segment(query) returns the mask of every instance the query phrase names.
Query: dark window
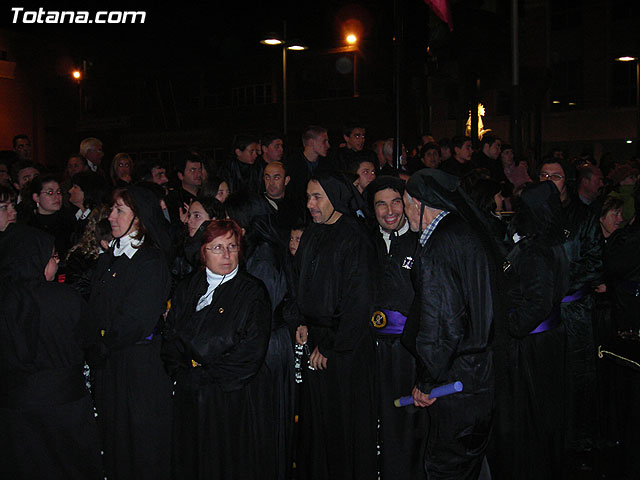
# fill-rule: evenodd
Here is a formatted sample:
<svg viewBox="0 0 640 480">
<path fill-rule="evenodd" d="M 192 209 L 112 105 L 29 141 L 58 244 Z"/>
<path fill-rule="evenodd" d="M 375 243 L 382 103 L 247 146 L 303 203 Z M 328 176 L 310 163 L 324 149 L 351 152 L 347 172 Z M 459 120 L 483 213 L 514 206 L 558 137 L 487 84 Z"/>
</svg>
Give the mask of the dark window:
<svg viewBox="0 0 640 480">
<path fill-rule="evenodd" d="M 581 61 L 578 60 L 574 61 L 569 61 L 555 64 L 552 68 L 552 83 L 550 91 L 550 110 L 555 111 L 561 111 L 572 110 L 582 108 L 583 102 L 583 69 Z"/>
<path fill-rule="evenodd" d="M 626 62 L 614 61 L 613 65 L 611 83 L 611 104 L 614 106 L 631 106 L 635 105 L 636 99 L 636 61 L 630 61 Z"/>
<path fill-rule="evenodd" d="M 552 30 L 561 30 L 571 28 L 582 27 L 582 11 L 581 2 L 576 2 L 576 0 L 552 0 L 549 2 L 550 14 L 550 22 Z"/>
<path fill-rule="evenodd" d="M 614 0 L 611 4 L 611 16 L 612 20 L 626 20 L 633 17 L 640 17 L 640 2 L 637 0 Z"/>
</svg>

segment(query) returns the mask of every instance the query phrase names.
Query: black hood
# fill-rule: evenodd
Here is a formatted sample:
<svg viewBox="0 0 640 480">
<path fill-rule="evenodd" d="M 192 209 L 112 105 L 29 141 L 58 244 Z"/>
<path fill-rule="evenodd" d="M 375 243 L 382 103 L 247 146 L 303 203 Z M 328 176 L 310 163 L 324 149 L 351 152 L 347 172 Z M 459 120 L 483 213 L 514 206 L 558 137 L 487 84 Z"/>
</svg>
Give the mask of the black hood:
<svg viewBox="0 0 640 480">
<path fill-rule="evenodd" d="M 131 196 L 137 212 L 139 219 L 145 227 L 150 242 L 169 255 L 171 250 L 171 238 L 169 228 L 170 227 L 164 216 L 158 199 L 150 189 L 141 186 L 133 185 L 125 187 Z"/>
<path fill-rule="evenodd" d="M 55 241 L 54 237 L 38 229 L 20 224 L 10 224 L 0 237 L 0 281 L 4 281 L 44 280 L 44 270 L 51 257 Z"/>
<path fill-rule="evenodd" d="M 350 182 L 346 176 L 338 173 L 320 173 L 313 175 L 312 180 L 318 181 L 327 195 L 334 209 L 343 214 L 356 217 L 358 210 L 365 214 L 366 206 L 362 197 L 355 186 Z"/>
<path fill-rule="evenodd" d="M 521 236 L 536 238 L 544 243 L 551 245 L 563 243 L 565 239 L 563 224 L 563 211 L 559 193 L 554 183 L 549 181 L 528 185 L 521 193 L 521 202 L 511 227 Z"/>
</svg>

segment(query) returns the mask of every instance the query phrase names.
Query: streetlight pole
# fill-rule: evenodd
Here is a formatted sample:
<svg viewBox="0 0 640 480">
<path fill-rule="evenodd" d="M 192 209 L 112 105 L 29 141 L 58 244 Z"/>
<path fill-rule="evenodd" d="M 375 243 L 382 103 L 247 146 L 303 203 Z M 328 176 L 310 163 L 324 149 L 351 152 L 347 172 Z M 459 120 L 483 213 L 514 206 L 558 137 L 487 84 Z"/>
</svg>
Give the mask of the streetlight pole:
<svg viewBox="0 0 640 480">
<path fill-rule="evenodd" d="M 635 103 L 636 109 L 636 135 L 635 139 L 636 145 L 636 155 L 640 157 L 640 57 L 636 56 L 623 56 L 615 58 L 616 61 L 627 62 L 634 61 L 636 69 L 636 83 L 635 87 L 636 99 Z"/>
</svg>

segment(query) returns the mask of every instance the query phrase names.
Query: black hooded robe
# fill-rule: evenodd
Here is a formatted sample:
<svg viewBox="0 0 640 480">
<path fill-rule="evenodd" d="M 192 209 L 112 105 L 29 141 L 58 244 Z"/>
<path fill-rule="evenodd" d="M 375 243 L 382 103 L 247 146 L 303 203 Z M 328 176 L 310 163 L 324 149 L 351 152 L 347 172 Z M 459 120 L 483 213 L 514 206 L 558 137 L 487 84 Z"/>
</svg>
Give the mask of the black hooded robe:
<svg viewBox="0 0 640 480">
<path fill-rule="evenodd" d="M 83 368 L 84 352 L 89 336 L 83 325 L 85 304 L 80 295 L 71 287 L 46 281 L 43 274 L 53 250 L 54 239 L 39 231 L 20 225 L 11 225 L 0 237 L 0 305 L 0 423 L 0 449 L 3 459 L 0 463 L 0 475 L 6 479 L 96 479 L 103 478 L 98 433 L 90 395 L 84 383 Z"/>
<path fill-rule="evenodd" d="M 373 300 L 373 291 L 371 271 L 374 260 L 372 243 L 356 218 L 344 214 L 333 224 L 312 224 L 305 231 L 295 258 L 299 273 L 297 300 L 300 311 L 309 330 L 309 347 L 312 352 L 317 345 L 321 354 L 327 358 L 327 368 L 323 370 L 303 370 L 301 409 L 299 428 L 300 436 L 297 462 L 299 479 L 370 479 L 376 476 L 376 417 L 374 387 L 375 352 L 373 338 L 369 325 Z M 327 192 L 335 207 L 338 202 Z"/>
<path fill-rule="evenodd" d="M 174 382 L 174 475 L 176 479 L 195 480 L 202 479 L 271 480 L 275 478 L 274 414 L 271 399 L 271 377 L 264 364 L 271 328 L 271 310 L 267 292 L 260 281 L 240 270 L 235 277 L 216 288 L 210 305 L 196 313 L 196 305 L 208 287 L 205 271 L 199 271 L 179 284 L 172 300 L 162 352 L 166 368 Z"/>
</svg>

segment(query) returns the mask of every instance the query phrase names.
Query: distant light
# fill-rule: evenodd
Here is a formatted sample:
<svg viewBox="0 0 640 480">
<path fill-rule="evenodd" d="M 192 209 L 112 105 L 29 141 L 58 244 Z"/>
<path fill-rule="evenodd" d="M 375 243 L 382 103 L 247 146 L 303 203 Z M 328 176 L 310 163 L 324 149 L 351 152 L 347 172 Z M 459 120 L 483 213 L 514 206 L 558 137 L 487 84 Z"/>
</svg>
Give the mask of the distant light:
<svg viewBox="0 0 640 480">
<path fill-rule="evenodd" d="M 298 51 L 307 50 L 308 48 L 307 46 L 303 45 L 295 44 L 294 44 L 287 46 L 288 51 L 289 50 Z"/>
<path fill-rule="evenodd" d="M 77 80 L 79 80 L 81 77 L 81 72 L 78 70 L 74 70 L 72 73 L 73 78 Z"/>
<path fill-rule="evenodd" d="M 355 34 L 348 34 L 346 38 L 347 43 L 351 45 L 355 44 L 357 41 L 358 40 Z"/>
<path fill-rule="evenodd" d="M 628 144 L 632 144 L 634 142 L 631 140 L 626 140 L 627 145 Z"/>
<path fill-rule="evenodd" d="M 553 100 L 552 103 L 555 104 L 559 104 L 562 103 L 558 100 Z"/>
<path fill-rule="evenodd" d="M 279 45 L 283 43 L 283 41 L 277 38 L 273 37 L 274 38 L 269 38 L 261 40 L 260 43 L 267 45 L 271 45 L 271 46 L 275 45 Z"/>
<path fill-rule="evenodd" d="M 568 105 L 571 106 L 576 106 L 576 103 L 574 102 L 568 102 Z"/>
<path fill-rule="evenodd" d="M 631 56 L 623 56 L 615 58 L 616 61 L 624 62 L 628 62 L 637 60 L 637 57 Z"/>
</svg>

